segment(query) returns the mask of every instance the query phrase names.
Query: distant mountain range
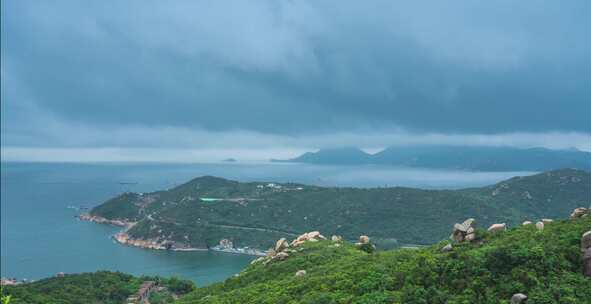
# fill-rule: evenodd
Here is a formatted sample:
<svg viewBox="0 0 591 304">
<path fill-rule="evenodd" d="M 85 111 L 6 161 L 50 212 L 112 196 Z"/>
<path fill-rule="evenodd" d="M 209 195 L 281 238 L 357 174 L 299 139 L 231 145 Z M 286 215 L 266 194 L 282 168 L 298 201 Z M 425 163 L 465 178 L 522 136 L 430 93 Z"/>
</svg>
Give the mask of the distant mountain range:
<svg viewBox="0 0 591 304">
<path fill-rule="evenodd" d="M 307 152 L 296 158 L 285 160 L 271 160 L 275 162 L 291 162 L 336 165 L 353 165 L 370 164 L 442 169 L 452 169 L 486 171 L 544 171 L 562 168 L 591 169 L 591 153 L 575 149 L 561 150 L 554 150 L 543 148 L 532 148 L 526 149 L 507 147 L 479 147 L 457 146 L 411 146 L 409 147 L 390 147 L 374 154 L 369 154 L 358 148 L 350 147 L 318 150 L 318 152 Z"/>
</svg>

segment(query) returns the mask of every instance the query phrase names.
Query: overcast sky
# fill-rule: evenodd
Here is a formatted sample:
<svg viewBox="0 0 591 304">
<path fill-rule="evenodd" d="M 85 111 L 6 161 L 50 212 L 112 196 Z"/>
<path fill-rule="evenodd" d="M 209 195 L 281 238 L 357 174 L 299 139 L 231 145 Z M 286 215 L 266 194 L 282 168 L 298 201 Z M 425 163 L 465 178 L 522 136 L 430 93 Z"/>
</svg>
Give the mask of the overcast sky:
<svg viewBox="0 0 591 304">
<path fill-rule="evenodd" d="M 1 85 L 2 159 L 28 159 L 61 160 L 83 155 L 91 160 L 120 160 L 120 155 L 151 160 L 175 158 L 190 150 L 190 159 L 229 157 L 255 159 L 282 157 L 317 148 L 354 145 L 374 149 L 390 145 L 429 144 L 505 145 L 525 147 L 576 148 L 591 151 L 591 1 L 477 1 L 465 0 L 443 1 L 251 1 L 21 1 L 2 1 Z"/>
</svg>

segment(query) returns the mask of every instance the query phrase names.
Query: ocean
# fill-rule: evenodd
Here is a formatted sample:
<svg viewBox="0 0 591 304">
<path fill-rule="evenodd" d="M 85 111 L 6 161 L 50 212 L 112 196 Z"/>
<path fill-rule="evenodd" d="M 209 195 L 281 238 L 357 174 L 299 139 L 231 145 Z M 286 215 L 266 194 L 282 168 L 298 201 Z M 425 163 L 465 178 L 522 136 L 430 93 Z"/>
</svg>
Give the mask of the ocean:
<svg viewBox="0 0 591 304">
<path fill-rule="evenodd" d="M 212 175 L 242 181 L 260 181 L 297 182 L 316 185 L 370 187 L 387 186 L 404 186 L 428 188 L 457 188 L 487 185 L 517 175 L 528 175 L 532 172 L 474 172 L 416 169 L 374 166 L 328 166 L 297 164 L 253 163 L 177 164 L 99 163 L 16 163 L 2 162 L 1 166 L 0 209 L 1 245 L 0 256 L 1 276 L 32 280 L 52 276 L 59 272 L 73 273 L 103 270 L 121 271 L 137 275 L 151 275 L 174 276 L 193 280 L 199 287 L 219 281 L 237 273 L 255 257 L 228 253 L 203 251 L 191 252 L 175 252 L 148 250 L 123 246 L 115 243 L 110 237 L 121 228 L 80 221 L 75 218 L 81 207 L 91 208 L 120 193 L 128 191 L 145 192 L 170 188 L 202 175 Z"/>
</svg>

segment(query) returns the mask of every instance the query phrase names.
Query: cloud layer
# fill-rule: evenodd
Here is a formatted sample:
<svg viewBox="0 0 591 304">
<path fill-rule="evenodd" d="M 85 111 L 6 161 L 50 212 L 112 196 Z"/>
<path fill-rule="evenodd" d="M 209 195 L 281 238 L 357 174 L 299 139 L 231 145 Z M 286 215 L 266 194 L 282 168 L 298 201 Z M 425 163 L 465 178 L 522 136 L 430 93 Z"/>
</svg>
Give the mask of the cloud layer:
<svg viewBox="0 0 591 304">
<path fill-rule="evenodd" d="M 62 1 L 45 2 L 27 0 L 2 2 L 2 147 L 152 147 L 163 142 L 169 147 L 251 147 L 258 144 L 298 148 L 364 142 L 371 148 L 399 142 L 456 142 L 490 144 L 532 145 L 589 147 L 591 103 L 591 3 L 582 0 L 565 2 L 513 1 L 476 2 L 467 0 L 448 2 L 416 1 L 409 3 L 377 0 L 367 3 L 332 1 L 102 1 L 98 2 Z"/>
</svg>

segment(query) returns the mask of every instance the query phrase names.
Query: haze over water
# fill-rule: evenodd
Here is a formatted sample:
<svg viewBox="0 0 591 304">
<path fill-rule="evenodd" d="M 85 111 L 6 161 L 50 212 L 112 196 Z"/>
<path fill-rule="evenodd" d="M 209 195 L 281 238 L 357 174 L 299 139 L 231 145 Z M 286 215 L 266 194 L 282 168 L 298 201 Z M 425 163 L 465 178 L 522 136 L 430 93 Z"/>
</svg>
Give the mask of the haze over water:
<svg viewBox="0 0 591 304">
<path fill-rule="evenodd" d="M 426 170 L 371 166 L 343 166 L 339 167 L 296 164 L 251 164 L 231 163 L 209 164 L 126 164 L 119 163 L 102 164 L 12 163 L 1 163 L 1 276 L 31 279 L 41 279 L 62 271 L 67 273 L 88 272 L 99 270 L 115 270 L 138 275 L 144 274 L 170 276 L 174 275 L 194 280 L 199 286 L 222 280 L 238 272 L 254 258 L 249 256 L 212 252 L 171 252 L 147 250 L 123 246 L 115 243 L 110 237 L 121 228 L 79 221 L 75 217 L 79 212 L 70 206 L 94 206 L 124 191 L 146 192 L 170 188 L 198 176 L 212 175 L 242 181 L 261 181 L 296 182 L 319 185 L 369 187 L 386 186 L 407 186 L 429 188 L 455 188 L 487 185 L 517 175 L 532 174 L 527 172 L 497 172 L 493 173 Z"/>
</svg>

